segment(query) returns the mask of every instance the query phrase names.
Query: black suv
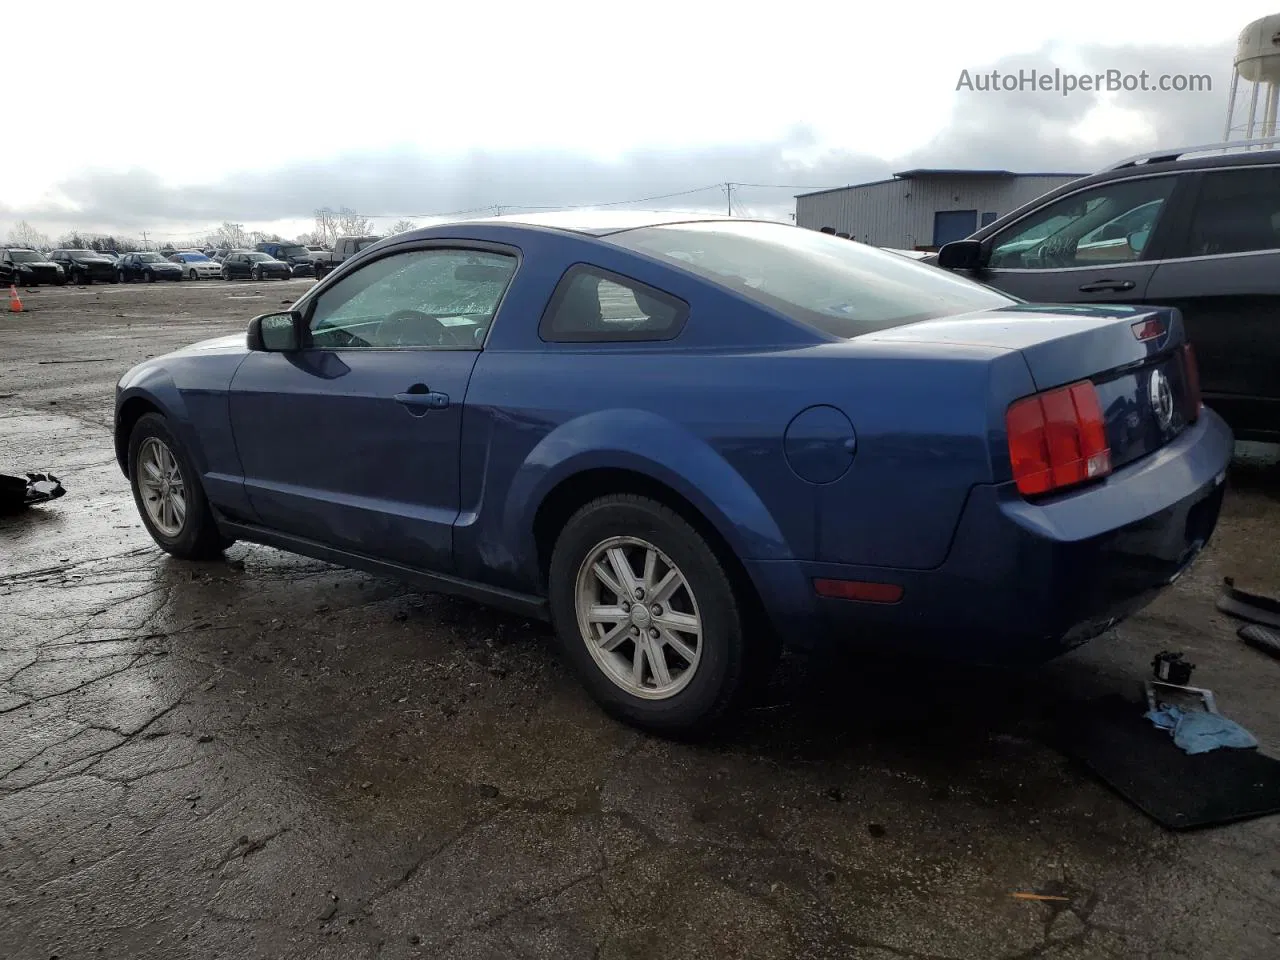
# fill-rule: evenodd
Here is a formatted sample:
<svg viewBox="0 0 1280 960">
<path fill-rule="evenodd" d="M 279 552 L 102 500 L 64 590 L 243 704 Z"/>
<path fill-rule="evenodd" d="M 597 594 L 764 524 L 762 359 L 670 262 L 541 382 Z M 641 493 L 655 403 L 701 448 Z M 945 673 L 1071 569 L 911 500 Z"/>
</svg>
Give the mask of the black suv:
<svg viewBox="0 0 1280 960">
<path fill-rule="evenodd" d="M 1280 149 L 1272 149 L 1225 153 L 1239 143 L 1195 147 L 1140 156 L 1062 186 L 987 225 L 967 239 L 946 244 L 925 262 L 956 271 L 1030 302 L 1149 304 L 1178 307 L 1196 352 L 1205 402 L 1226 418 L 1239 439 L 1280 441 Z"/>
<path fill-rule="evenodd" d="M 0 263 L 7 267 L 7 272 L 0 269 L 0 278 L 7 276 L 9 283 L 22 286 L 31 286 L 42 283 L 62 285 L 66 282 L 64 271 L 41 252 L 26 248 L 11 247 L 0 249 Z"/>
<path fill-rule="evenodd" d="M 116 265 L 111 259 L 93 251 L 82 249 L 58 249 L 50 253 L 49 260 L 61 266 L 69 281 L 75 284 L 84 284 L 99 280 L 117 282 Z"/>
</svg>

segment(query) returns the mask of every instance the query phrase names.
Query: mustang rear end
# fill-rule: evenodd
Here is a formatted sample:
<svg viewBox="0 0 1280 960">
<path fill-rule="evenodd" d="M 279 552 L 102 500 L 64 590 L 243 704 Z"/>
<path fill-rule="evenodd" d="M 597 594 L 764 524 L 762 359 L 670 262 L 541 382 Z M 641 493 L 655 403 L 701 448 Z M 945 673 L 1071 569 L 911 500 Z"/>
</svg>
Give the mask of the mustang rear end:
<svg viewBox="0 0 1280 960">
<path fill-rule="evenodd" d="M 1026 307 L 910 325 L 856 339 L 855 343 L 1008 347 L 1021 353 L 1035 389 L 1023 396 L 992 398 L 1002 417 L 989 425 L 993 482 L 975 484 L 968 493 L 942 562 L 925 570 L 825 562 L 801 564 L 810 602 L 820 631 L 844 635 L 882 628 L 892 647 L 916 653 L 1002 663 L 1046 661 L 1094 637 L 1140 609 L 1185 571 L 1213 534 L 1223 497 L 1225 473 L 1233 451 L 1233 435 L 1220 417 L 1202 406 L 1194 351 L 1184 340 L 1180 317 L 1174 310 L 1068 310 Z M 772 565 L 757 565 L 752 574 L 776 579 L 786 575 Z M 838 560 L 838 546 L 825 552 Z"/>
</svg>

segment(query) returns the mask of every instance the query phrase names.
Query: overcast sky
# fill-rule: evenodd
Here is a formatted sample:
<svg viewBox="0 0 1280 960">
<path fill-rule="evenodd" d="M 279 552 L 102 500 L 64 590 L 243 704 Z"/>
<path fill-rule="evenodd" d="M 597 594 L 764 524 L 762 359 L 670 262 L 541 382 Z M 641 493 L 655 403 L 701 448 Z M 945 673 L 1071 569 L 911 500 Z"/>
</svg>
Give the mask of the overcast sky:
<svg viewBox="0 0 1280 960">
<path fill-rule="evenodd" d="M 1144 148 L 1217 140 L 1222 134 L 1236 37 L 1246 22 L 1275 11 L 1276 2 L 1219 1 L 1174 15 L 1167 3 L 1077 0 L 1068 6 L 1021 2 L 873 4 L 583 3 L 330 2 L 130 5 L 62 0 L 59 29 L 33 29 L 4 42 L 9 115 L 0 149 L 0 237 L 22 218 L 53 236 L 73 228 L 177 239 L 199 236 L 225 219 L 292 234 L 307 228 L 314 208 L 346 206 L 379 218 L 377 225 L 486 207 L 552 207 L 658 198 L 629 206 L 653 209 L 725 209 L 724 181 L 759 185 L 734 188 L 735 211 L 787 217 L 799 187 L 819 188 L 871 179 L 914 166 L 971 166 L 1081 173 Z M 1212 75 L 1212 91 L 1199 93 L 967 92 L 955 89 L 961 73 L 1020 69 Z"/>
</svg>

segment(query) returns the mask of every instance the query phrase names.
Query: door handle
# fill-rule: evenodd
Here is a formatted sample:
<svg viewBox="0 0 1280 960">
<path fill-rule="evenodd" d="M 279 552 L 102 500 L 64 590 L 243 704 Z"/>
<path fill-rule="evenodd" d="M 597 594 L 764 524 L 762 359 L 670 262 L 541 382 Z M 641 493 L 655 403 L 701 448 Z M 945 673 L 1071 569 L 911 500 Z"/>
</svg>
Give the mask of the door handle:
<svg viewBox="0 0 1280 960">
<path fill-rule="evenodd" d="M 450 400 L 447 394 L 431 391 L 423 385 L 415 384 L 409 391 L 395 395 L 395 400 L 406 408 L 415 416 L 423 416 L 427 411 L 447 408 L 450 404 Z"/>
<path fill-rule="evenodd" d="M 1079 292 L 1086 293 L 1109 291 L 1114 291 L 1118 292 L 1132 290 L 1135 286 L 1135 282 L 1128 280 L 1116 280 L 1104 279 L 1083 285 L 1079 287 Z"/>
</svg>

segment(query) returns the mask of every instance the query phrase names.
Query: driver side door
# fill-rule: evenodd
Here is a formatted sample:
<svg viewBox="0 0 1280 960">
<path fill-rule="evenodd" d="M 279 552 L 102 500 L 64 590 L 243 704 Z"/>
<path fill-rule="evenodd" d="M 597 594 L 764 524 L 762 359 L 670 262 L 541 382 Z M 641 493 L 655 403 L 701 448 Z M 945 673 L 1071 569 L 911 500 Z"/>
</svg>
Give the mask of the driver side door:
<svg viewBox="0 0 1280 960">
<path fill-rule="evenodd" d="M 1173 217 L 1181 178 L 1167 175 L 1119 180 L 1062 197 L 1033 212 L 987 240 L 991 252 L 987 268 L 972 274 L 973 278 L 1033 303 L 1141 303 Z"/>
<path fill-rule="evenodd" d="M 460 511 L 459 468 L 462 411 L 470 376 L 489 326 L 517 264 L 514 254 L 454 246 L 391 251 L 321 290 L 301 308 L 306 329 L 300 349 L 287 352 L 252 351 L 238 369 L 230 387 L 230 421 L 244 470 L 245 491 L 260 523 L 270 529 L 373 558 L 444 573 L 452 568 L 453 527 Z"/>
</svg>

